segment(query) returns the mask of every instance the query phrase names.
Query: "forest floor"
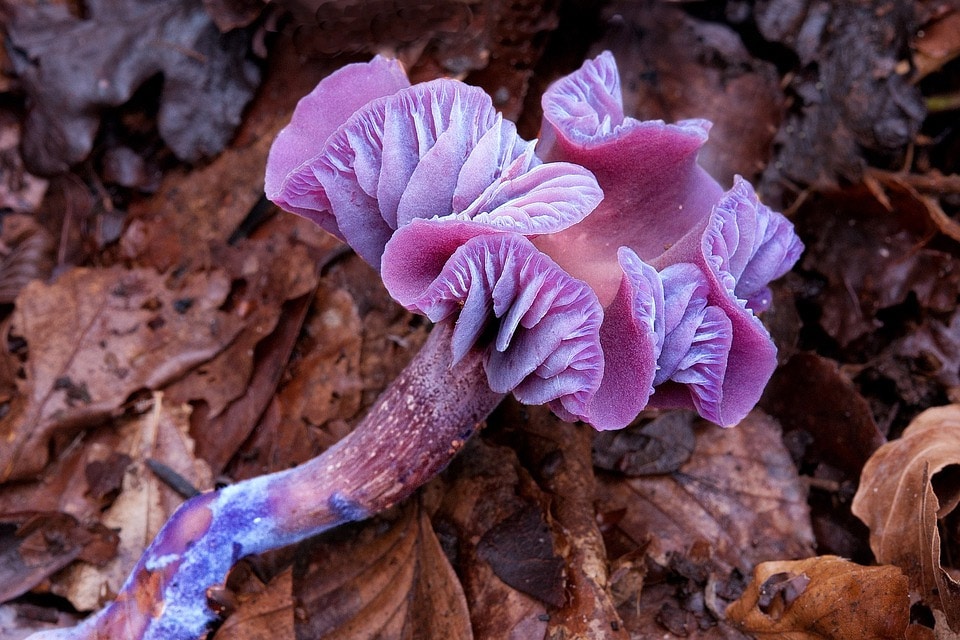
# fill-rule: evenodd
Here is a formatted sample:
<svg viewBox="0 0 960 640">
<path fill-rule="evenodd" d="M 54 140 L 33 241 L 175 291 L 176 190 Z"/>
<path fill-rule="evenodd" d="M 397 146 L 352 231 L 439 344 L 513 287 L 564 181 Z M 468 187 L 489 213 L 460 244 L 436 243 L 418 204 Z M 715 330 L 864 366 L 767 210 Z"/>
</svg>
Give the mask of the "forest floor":
<svg viewBox="0 0 960 640">
<path fill-rule="evenodd" d="M 400 58 L 414 82 L 452 75 L 485 89 L 527 140 L 538 136 L 541 95 L 549 83 L 605 49 L 619 62 L 626 112 L 643 119 L 707 118 L 715 123 L 699 161 L 727 188 L 739 173 L 793 222 L 807 249 L 794 270 L 774 284 L 774 305 L 761 316 L 778 346 L 780 364 L 758 408 L 733 429 L 720 429 L 684 412 L 648 413 L 622 432 L 599 434 L 508 399 L 443 474 L 389 513 L 241 563 L 210 597 L 224 617 L 210 639 L 374 638 L 957 638 L 960 630 L 960 174 L 960 5 L 950 0 L 823 2 L 811 0 L 696 1 L 310 0 L 92 0 L 56 4 L 0 3 L 6 47 L 0 53 L 0 619 L 0 640 L 74 623 L 111 600 L 148 542 L 190 489 L 206 490 L 305 462 L 345 435 L 423 343 L 430 323 L 394 304 L 369 266 L 313 224 L 272 207 L 263 197 L 264 167 L 269 146 L 297 103 L 325 74 L 378 52 Z"/>
</svg>

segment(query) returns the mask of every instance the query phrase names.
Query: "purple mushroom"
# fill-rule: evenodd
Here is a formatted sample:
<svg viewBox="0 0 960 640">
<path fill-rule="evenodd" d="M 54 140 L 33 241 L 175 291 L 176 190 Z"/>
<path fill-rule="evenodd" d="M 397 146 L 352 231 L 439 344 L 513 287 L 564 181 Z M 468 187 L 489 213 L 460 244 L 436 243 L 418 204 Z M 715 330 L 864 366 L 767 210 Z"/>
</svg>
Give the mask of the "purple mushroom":
<svg viewBox="0 0 960 640">
<path fill-rule="evenodd" d="M 543 139 L 538 146 L 521 138 L 480 89 L 446 79 L 411 86 L 398 63 L 380 58 L 339 69 L 303 99 L 272 147 L 266 174 L 266 195 L 285 209 L 307 217 L 346 242 L 380 274 L 393 297 L 437 323 L 424 346 L 351 434 L 319 457 L 294 469 L 246 481 L 190 500 L 177 511 L 145 553 L 114 603 L 77 627 L 36 634 L 34 638 L 151 638 L 173 640 L 200 637 L 216 616 L 206 604 L 206 589 L 222 583 L 232 564 L 241 557 L 290 544 L 340 524 L 368 517 L 400 501 L 445 466 L 507 392 L 524 403 L 547 403 L 564 419 L 582 419 L 601 429 L 625 427 L 644 407 L 692 406 L 714 422 L 733 425 L 752 408 L 774 367 L 775 346 L 754 314 L 770 303 L 766 284 L 790 268 L 803 249 L 785 218 L 759 203 L 749 184 L 739 179 L 727 193 L 696 164 L 696 153 L 706 138 L 707 122 L 640 122 L 623 116 L 613 57 L 605 53 L 551 87 L 544 98 Z"/>
</svg>

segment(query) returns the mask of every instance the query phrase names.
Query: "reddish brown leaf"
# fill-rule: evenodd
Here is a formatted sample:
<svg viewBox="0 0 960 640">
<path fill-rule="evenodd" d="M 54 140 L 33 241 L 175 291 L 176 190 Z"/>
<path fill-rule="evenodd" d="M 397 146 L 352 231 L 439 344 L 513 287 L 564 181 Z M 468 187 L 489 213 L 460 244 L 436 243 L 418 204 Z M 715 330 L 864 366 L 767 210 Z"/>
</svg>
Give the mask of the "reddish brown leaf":
<svg viewBox="0 0 960 640">
<path fill-rule="evenodd" d="M 921 78 L 936 71 L 946 64 L 960 55 L 960 10 L 947 11 L 923 27 L 916 37 L 914 44 L 914 61 L 917 77 Z"/>
<path fill-rule="evenodd" d="M 102 525 L 96 524 L 84 526 L 70 515 L 60 512 L 30 512 L 0 516 L 0 603 L 12 599 L 28 591 L 87 551 L 87 557 L 93 560 L 104 560 L 111 556 L 118 542 L 116 534 Z"/>
<path fill-rule="evenodd" d="M 923 205 L 907 192 L 889 190 L 890 211 L 877 201 L 875 195 L 863 188 L 854 190 L 836 191 L 810 198 L 803 206 L 802 235 L 813 235 L 802 258 L 803 268 L 821 274 L 827 283 L 817 302 L 822 311 L 819 322 L 823 329 L 843 347 L 876 330 L 879 324 L 877 312 L 904 303 L 912 293 L 922 308 L 939 312 L 953 312 L 960 289 L 960 270 L 955 268 L 955 258 L 952 253 L 927 244 L 933 232 Z"/>
<path fill-rule="evenodd" d="M 221 273 L 191 274 L 175 285 L 150 270 L 101 269 L 77 269 L 66 273 L 52 286 L 34 282 L 20 294 L 7 337 L 7 347 L 21 340 L 27 345 L 19 394 L 0 423 L 0 435 L 6 444 L 0 451 L 0 479 L 21 478 L 37 473 L 47 461 L 48 441 L 57 434 L 68 435 L 113 415 L 132 393 L 140 389 L 156 389 L 217 354 L 236 336 L 243 323 L 236 315 L 217 310 L 228 295 L 229 284 Z"/>
<path fill-rule="evenodd" d="M 284 233 L 278 233 L 263 240 L 247 240 L 234 247 L 226 247 L 213 252 L 217 261 L 230 275 L 234 287 L 228 305 L 244 318 L 244 328 L 232 343 L 217 356 L 171 385 L 166 391 L 175 402 L 202 403 L 202 415 L 195 416 L 193 430 L 199 455 L 208 461 L 215 473 L 219 473 L 250 433 L 273 394 L 301 326 L 311 293 L 317 282 L 315 262 L 306 248 Z"/>
<path fill-rule="evenodd" d="M 906 578 L 898 568 L 890 566 L 864 567 L 834 556 L 823 556 L 796 561 L 765 562 L 755 567 L 752 583 L 742 597 L 727 609 L 727 618 L 741 630 L 758 639 L 807 640 L 859 640 L 863 638 L 898 640 L 904 638 L 909 620 L 909 601 Z"/>
<path fill-rule="evenodd" d="M 450 486 L 435 517 L 435 525 L 443 540 L 449 540 L 455 549 L 457 566 L 469 607 L 474 637 L 480 640 L 542 638 L 547 630 L 548 612 L 543 602 L 512 587 L 499 578 L 489 564 L 479 557 L 477 545 L 484 534 L 520 510 L 533 507 L 543 512 L 542 501 L 547 499 L 520 465 L 515 453 L 509 448 L 490 444 L 480 439 L 475 439 L 467 444 L 463 453 L 452 464 Z"/>
<path fill-rule="evenodd" d="M 826 462 L 841 470 L 852 479 L 856 478 L 870 454 L 886 441 L 879 430 L 866 400 L 840 370 L 836 362 L 816 354 L 802 353 L 794 356 L 782 367 L 776 371 L 763 399 L 763 408 L 779 418 L 786 432 L 798 430 L 812 440 L 807 457 L 818 462 Z"/>
<path fill-rule="evenodd" d="M 619 609 L 630 631 L 643 635 L 662 634 L 665 629 L 682 636 L 698 629 L 715 629 L 703 637 L 719 638 L 729 631 L 717 626 L 726 602 L 739 596 L 740 579 L 759 562 L 774 558 L 794 558 L 812 554 L 813 539 L 805 488 L 781 440 L 779 424 L 757 410 L 734 428 L 725 431 L 712 425 L 698 425 L 695 451 L 688 462 L 671 474 L 632 479 L 600 475 L 599 480 L 599 508 L 612 558 L 626 554 L 627 563 L 620 565 L 612 585 L 622 604 Z"/>
<path fill-rule="evenodd" d="M 508 400 L 501 408 L 507 426 L 517 429 L 515 437 L 511 437 L 534 477 L 550 498 L 550 509 L 557 554 L 564 560 L 565 599 L 560 605 L 550 608 L 547 634 L 548 638 L 599 638 L 615 640 L 628 638 L 628 632 L 616 610 L 615 603 L 609 589 L 608 558 L 596 516 L 595 504 L 596 485 L 592 463 L 591 442 L 597 434 L 588 425 L 564 423 L 544 407 L 527 407 Z"/>
<path fill-rule="evenodd" d="M 508 585 L 555 607 L 561 607 L 565 601 L 563 572 L 565 567 L 563 561 L 554 551 L 554 544 L 550 530 L 539 508 L 531 505 L 520 509 L 484 533 L 477 545 L 477 554 L 480 559 L 488 563 L 495 574 Z"/>
<path fill-rule="evenodd" d="M 939 524 L 952 514 L 960 501 L 960 485 L 957 472 L 960 464 L 960 404 L 928 409 L 913 420 L 900 438 L 881 447 L 865 465 L 851 510 L 870 528 L 870 545 L 879 563 L 899 566 L 908 577 L 911 590 L 919 595 L 927 605 L 942 612 L 952 629 L 960 631 L 960 583 L 950 573 L 957 568 L 945 563 Z"/>
<path fill-rule="evenodd" d="M 295 601 L 292 593 L 293 577 L 292 569 L 288 569 L 269 581 L 267 585 L 259 584 L 260 590 L 253 593 L 242 594 L 239 598 L 239 605 L 214 635 L 214 640 L 292 640 L 296 638 L 294 628 Z"/>
<path fill-rule="evenodd" d="M 294 584 L 303 614 L 296 619 L 297 637 L 349 639 L 371 638 L 398 639 L 434 638 L 472 638 L 469 615 L 460 584 L 442 550 L 426 514 L 414 502 L 387 516 L 368 523 L 336 532 L 303 547 L 294 570 Z"/>
</svg>

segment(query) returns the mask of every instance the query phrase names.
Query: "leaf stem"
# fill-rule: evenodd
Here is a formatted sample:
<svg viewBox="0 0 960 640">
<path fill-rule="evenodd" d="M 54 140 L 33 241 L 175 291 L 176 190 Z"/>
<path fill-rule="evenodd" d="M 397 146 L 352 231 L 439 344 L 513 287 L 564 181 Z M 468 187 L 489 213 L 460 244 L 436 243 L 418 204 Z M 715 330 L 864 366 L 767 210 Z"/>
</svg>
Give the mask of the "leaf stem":
<svg viewBox="0 0 960 640">
<path fill-rule="evenodd" d="M 452 362 L 451 325 L 443 323 L 436 326 L 419 353 L 384 392 L 353 432 L 315 459 L 293 469 L 244 481 L 188 500 L 172 516 L 142 556 L 114 602 L 76 627 L 37 632 L 29 640 L 66 640 L 118 638 L 153 640 L 189 640 L 202 637 L 217 616 L 207 605 L 207 589 L 223 584 L 230 568 L 239 558 L 292 544 L 346 522 L 365 519 L 401 501 L 445 467 L 504 396 L 489 390 L 481 350 L 473 349 L 457 362 Z"/>
</svg>

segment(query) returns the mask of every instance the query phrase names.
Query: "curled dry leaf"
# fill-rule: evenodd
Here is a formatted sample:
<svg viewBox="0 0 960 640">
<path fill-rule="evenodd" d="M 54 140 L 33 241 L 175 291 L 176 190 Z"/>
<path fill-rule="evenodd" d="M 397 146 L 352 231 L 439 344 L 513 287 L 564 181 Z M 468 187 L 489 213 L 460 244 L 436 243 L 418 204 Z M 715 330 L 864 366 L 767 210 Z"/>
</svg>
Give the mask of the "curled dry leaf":
<svg viewBox="0 0 960 640">
<path fill-rule="evenodd" d="M 913 420 L 900 438 L 883 446 L 872 456 L 863 469 L 860 486 L 852 504 L 853 513 L 870 527 L 870 545 L 879 563 L 898 565 L 908 576 L 911 589 L 931 608 L 942 611 L 951 629 L 960 632 L 960 585 L 950 573 L 955 568 L 942 565 L 941 542 L 938 522 L 951 514 L 960 502 L 960 484 L 957 473 L 960 462 L 960 404 L 928 409 Z"/>
<path fill-rule="evenodd" d="M 355 527 L 339 530 L 302 546 L 293 573 L 293 587 L 298 596 L 300 613 L 296 620 L 297 638 L 351 640 L 365 638 L 390 638 L 409 640 L 419 638 L 453 638 L 468 640 L 473 638 L 467 606 L 461 586 L 442 549 L 425 511 L 416 501 L 406 503 L 399 511 Z"/>
<path fill-rule="evenodd" d="M 890 566 L 865 567 L 834 556 L 823 556 L 795 561 L 764 562 L 755 568 L 752 582 L 742 597 L 727 608 L 726 617 L 739 629 L 759 639 L 806 640 L 858 640 L 864 638 L 898 640 L 904 638 L 909 620 L 909 600 L 906 578 L 898 568 Z"/>
<path fill-rule="evenodd" d="M 238 316 L 219 310 L 229 291 L 229 281 L 219 272 L 191 274 L 176 288 L 152 270 L 98 269 L 72 269 L 50 286 L 32 281 L 18 297 L 2 356 L 22 360 L 17 382 L 18 391 L 0 422 L 0 436 L 5 446 L 0 449 L 0 479 L 23 478 L 37 473 L 47 462 L 50 440 L 59 434 L 66 436 L 114 415 L 133 392 L 143 389 L 157 389 L 217 354 L 236 337 L 243 324 Z"/>
</svg>

